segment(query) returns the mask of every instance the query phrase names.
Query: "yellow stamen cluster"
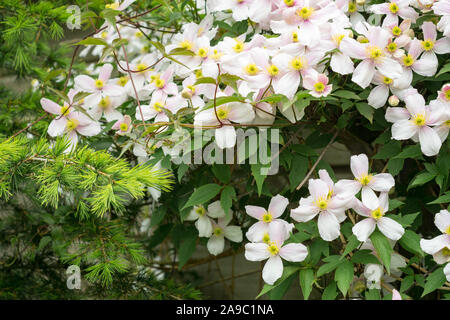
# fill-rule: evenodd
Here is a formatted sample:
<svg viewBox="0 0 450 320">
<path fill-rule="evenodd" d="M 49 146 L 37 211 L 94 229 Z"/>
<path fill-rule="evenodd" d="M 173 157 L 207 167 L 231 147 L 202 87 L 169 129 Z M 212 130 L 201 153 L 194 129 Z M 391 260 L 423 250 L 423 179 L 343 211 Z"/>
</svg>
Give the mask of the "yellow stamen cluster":
<svg viewBox="0 0 450 320">
<path fill-rule="evenodd" d="M 409 54 L 407 55 L 405 55 L 402 60 L 404 65 L 407 66 L 411 66 L 414 62 L 414 58 Z"/>
<path fill-rule="evenodd" d="M 162 108 L 164 107 L 164 104 L 160 102 L 156 102 L 153 106 L 154 110 L 158 112 L 162 112 Z"/>
<path fill-rule="evenodd" d="M 337 45 L 338 46 L 339 46 L 342 40 L 345 36 L 345 34 L 340 34 L 338 35 L 334 35 L 332 38 L 335 42 Z"/>
<path fill-rule="evenodd" d="M 357 39 L 357 41 L 364 44 L 365 43 L 369 43 L 369 41 L 366 37 L 362 36 L 358 36 Z"/>
<path fill-rule="evenodd" d="M 356 12 L 357 8 L 356 3 L 352 1 L 350 1 L 348 7 L 349 12 L 352 13 Z"/>
<path fill-rule="evenodd" d="M 203 58 L 206 58 L 208 55 L 208 48 L 201 47 L 197 52 L 197 55 Z"/>
<path fill-rule="evenodd" d="M 428 40 L 425 40 L 421 42 L 422 46 L 425 51 L 429 51 L 433 49 L 434 47 L 434 41 L 430 39 L 426 39 Z"/>
<path fill-rule="evenodd" d="M 320 93 L 324 91 L 325 90 L 325 86 L 322 82 L 318 82 L 314 84 L 314 89 L 316 92 L 320 92 Z"/>
<path fill-rule="evenodd" d="M 387 85 L 391 84 L 393 81 L 391 78 L 384 76 L 383 79 L 383 83 Z"/>
<path fill-rule="evenodd" d="M 106 97 L 103 97 L 100 101 L 98 105 L 101 109 L 107 109 L 111 104 L 111 100 L 108 96 L 104 96 Z"/>
<path fill-rule="evenodd" d="M 389 10 L 393 13 L 395 14 L 396 13 L 399 11 L 399 7 L 398 6 L 395 2 L 392 2 L 389 6 Z"/>
<path fill-rule="evenodd" d="M 279 253 L 279 249 L 277 245 L 273 242 L 268 245 L 268 248 L 267 248 L 271 255 L 275 256 L 276 255 Z"/>
<path fill-rule="evenodd" d="M 224 108 L 221 108 L 219 107 L 216 112 L 217 112 L 217 115 L 220 120 L 223 120 L 227 118 L 228 116 L 228 110 Z"/>
<path fill-rule="evenodd" d="M 70 131 L 72 131 L 76 129 L 79 125 L 79 121 L 76 119 L 69 119 L 66 124 L 67 129 Z"/>
<path fill-rule="evenodd" d="M 442 250 L 442 254 L 445 256 L 450 256 L 450 248 L 448 247 L 444 247 Z"/>
<path fill-rule="evenodd" d="M 120 129 L 123 133 L 124 132 L 128 130 L 128 124 L 124 123 L 121 123 L 120 125 Z"/>
<path fill-rule="evenodd" d="M 318 198 L 320 199 L 317 199 L 315 203 L 318 208 L 322 210 L 326 210 L 328 206 L 328 202 L 327 199 L 322 198 Z"/>
<path fill-rule="evenodd" d="M 273 65 L 271 65 L 267 68 L 268 72 L 271 76 L 277 76 L 279 72 L 279 71 L 278 67 L 272 64 Z"/>
<path fill-rule="evenodd" d="M 392 29 L 392 33 L 394 36 L 398 36 L 401 35 L 402 31 L 401 28 L 397 27 L 399 26 L 394 26 Z"/>
<path fill-rule="evenodd" d="M 314 8 L 310 7 L 304 7 L 302 8 L 297 10 L 296 13 L 299 16 L 303 19 L 306 20 L 310 18 L 314 11 Z"/>
<path fill-rule="evenodd" d="M 445 231 L 446 234 L 450 235 L 450 225 L 448 226 L 447 227 Z"/>
<path fill-rule="evenodd" d="M 368 185 L 372 179 L 373 177 L 373 176 L 369 174 L 370 175 L 364 175 L 357 180 L 364 186 Z"/>
<path fill-rule="evenodd" d="M 165 80 L 161 79 L 162 78 L 159 78 L 155 79 L 155 85 L 156 87 L 161 89 L 162 88 L 165 86 Z"/>
<path fill-rule="evenodd" d="M 214 60 L 218 61 L 223 55 L 223 53 L 218 51 L 217 49 L 214 49 L 213 53 L 210 57 Z"/>
<path fill-rule="evenodd" d="M 219 227 L 216 227 L 213 232 L 215 236 L 219 236 L 223 234 L 223 230 Z"/>
<path fill-rule="evenodd" d="M 270 223 L 273 219 L 272 215 L 271 214 L 267 212 L 267 213 L 264 214 L 262 218 L 262 221 L 268 223 Z"/>
<path fill-rule="evenodd" d="M 60 110 L 61 114 L 61 115 L 66 116 L 69 112 L 69 107 L 67 106 L 63 106 L 63 108 L 62 106 Z"/>
<path fill-rule="evenodd" d="M 135 34 L 135 37 L 140 38 L 143 36 L 143 33 L 139 31 L 138 30 Z"/>
<path fill-rule="evenodd" d="M 204 207 L 202 206 L 198 206 L 195 210 L 196 213 L 200 216 L 201 216 L 205 215 L 206 211 Z"/>
<path fill-rule="evenodd" d="M 112 10 L 117 10 L 119 8 L 120 4 L 117 2 L 115 2 L 111 4 L 107 4 L 106 3 L 105 8 L 114 9 Z"/>
<path fill-rule="evenodd" d="M 286 5 L 286 6 L 290 7 L 294 5 L 295 4 L 295 0 L 284 0 L 284 2 Z"/>
<path fill-rule="evenodd" d="M 380 58 L 384 55 L 382 49 L 377 46 L 371 46 L 367 48 L 368 52 L 370 58 L 376 60 Z"/>
<path fill-rule="evenodd" d="M 145 64 L 141 63 L 136 66 L 136 71 L 138 71 L 140 73 L 145 73 L 143 72 L 147 71 L 148 66 Z"/>
<path fill-rule="evenodd" d="M 266 233 L 268 232 L 264 233 L 263 238 L 263 242 L 267 244 L 270 244 L 270 237 L 268 233 Z"/>
<path fill-rule="evenodd" d="M 300 70 L 304 68 L 304 61 L 301 57 L 297 57 L 293 59 L 290 62 L 291 67 L 295 70 Z"/>
<path fill-rule="evenodd" d="M 292 40 L 294 43 L 298 42 L 298 33 L 294 31 L 293 33 L 292 31 Z"/>
<path fill-rule="evenodd" d="M 104 85 L 104 83 L 101 79 L 97 79 L 95 82 L 95 87 L 98 89 L 102 89 Z"/>
<path fill-rule="evenodd" d="M 418 114 L 414 116 L 413 119 L 412 118 L 414 124 L 418 126 L 422 126 L 426 124 L 426 120 L 424 115 L 422 114 Z"/>
<path fill-rule="evenodd" d="M 202 70 L 200 69 L 196 70 L 195 71 L 195 75 L 197 79 L 202 77 Z"/>
<path fill-rule="evenodd" d="M 446 100 L 450 100 L 450 89 L 449 89 L 445 91 L 444 96 Z"/>
<path fill-rule="evenodd" d="M 383 213 L 381 208 L 377 208 L 377 209 L 372 211 L 371 214 L 372 217 L 377 220 L 383 217 L 384 215 L 384 213 Z"/>
<path fill-rule="evenodd" d="M 124 77 L 120 77 L 117 81 L 117 84 L 123 87 L 127 84 L 129 79 L 128 78 L 127 76 L 122 76 Z"/>
<path fill-rule="evenodd" d="M 393 42 L 389 43 L 387 46 L 387 50 L 392 53 L 393 51 L 394 53 L 397 49 L 397 44 Z"/>
<path fill-rule="evenodd" d="M 243 51 L 244 47 L 244 43 L 238 40 L 234 40 L 236 41 L 236 45 L 233 48 L 233 50 L 237 53 L 239 53 Z"/>
<path fill-rule="evenodd" d="M 250 64 L 249 64 L 245 67 L 245 71 L 247 74 L 252 76 L 255 75 L 259 73 L 259 68 L 255 65 L 257 64 L 252 63 Z"/>
<path fill-rule="evenodd" d="M 108 32 L 107 31 L 103 31 L 101 34 L 101 38 L 106 39 L 108 36 Z"/>
<path fill-rule="evenodd" d="M 179 43 L 179 47 L 183 49 L 190 50 L 192 49 L 192 43 L 190 41 L 186 40 L 183 41 Z"/>
</svg>

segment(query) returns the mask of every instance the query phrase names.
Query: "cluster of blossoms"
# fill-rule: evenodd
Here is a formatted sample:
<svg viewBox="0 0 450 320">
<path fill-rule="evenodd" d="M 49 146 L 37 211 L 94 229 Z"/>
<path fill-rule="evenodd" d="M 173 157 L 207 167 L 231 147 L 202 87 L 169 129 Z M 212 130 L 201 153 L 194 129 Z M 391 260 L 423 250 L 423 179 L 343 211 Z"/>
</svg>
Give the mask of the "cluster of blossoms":
<svg viewBox="0 0 450 320">
<path fill-rule="evenodd" d="M 304 116 L 303 111 L 289 105 L 265 101 L 271 94 L 283 95 L 292 101 L 300 89 L 306 90 L 313 98 L 323 99 L 333 92 L 332 77 L 351 74 L 352 81 L 362 88 L 371 88 L 367 101 L 373 108 L 381 108 L 388 102 L 393 108 L 386 109 L 386 120 L 393 122 L 392 137 L 399 140 L 410 139 L 420 142 L 422 152 L 428 156 L 436 155 L 448 134 L 450 122 L 450 85 L 446 85 L 437 93 L 438 97 L 426 106 L 423 98 L 411 84 L 414 74 L 426 77 L 435 76 L 438 65 L 437 54 L 450 53 L 449 24 L 449 6 L 447 1 L 433 1 L 425 6 L 419 1 L 405 0 L 361 7 L 351 0 L 324 1 L 292 0 L 233 0 L 223 1 L 209 0 L 207 4 L 209 14 L 200 24 L 190 23 L 184 25 L 181 33 L 160 36 L 166 52 L 177 59 L 169 59 L 158 51 L 150 52 L 149 42 L 135 26 L 124 24 L 113 26 L 106 22 L 98 37 L 110 45 L 119 38 L 128 40 L 127 51 L 132 60 L 114 60 L 111 55 L 105 59 L 116 63 L 122 76 L 111 79 L 112 65 L 108 63 L 103 65 L 95 78 L 82 74 L 75 78 L 75 93 L 82 92 L 90 94 L 85 98 L 70 104 L 69 108 L 50 105 L 47 99 L 41 101 L 44 109 L 59 116 L 47 132 L 53 136 L 68 134 L 75 145 L 78 134 L 89 136 L 99 134 L 100 120 L 116 121 L 113 128 L 119 134 L 133 136 L 130 130 L 140 122 L 156 123 L 161 128 L 160 133 L 167 129 L 170 116 L 187 107 L 194 109 L 193 126 L 214 129 L 215 141 L 220 148 L 230 148 L 236 144 L 235 126 L 271 126 L 278 111 L 294 124 Z M 215 39 L 218 27 L 213 27 L 213 20 L 238 21 L 250 19 L 258 24 L 236 38 L 226 36 L 218 43 Z M 423 35 L 417 38 L 410 27 L 418 19 L 420 11 L 427 12 L 431 9 L 435 15 L 442 16 L 437 26 L 431 21 L 422 22 L 421 29 Z M 134 120 L 124 115 L 117 109 L 130 98 L 138 100 Z M 219 87 L 217 78 L 224 75 L 233 76 L 237 79 L 236 86 Z M 362 11 L 382 17 L 382 23 L 369 24 L 361 14 Z M 108 8 L 123 11 L 134 1 L 109 4 Z M 218 104 L 216 100 L 222 97 L 236 97 L 230 102 Z M 101 46 L 94 46 L 92 54 L 102 55 Z M 211 78 L 218 83 L 198 81 L 205 78 Z M 406 108 L 396 106 L 400 100 L 405 101 Z M 143 141 L 135 141 L 146 149 L 148 145 Z M 85 55 L 93 46 L 88 46 L 80 55 Z M 80 109 L 85 110 L 88 117 L 83 117 Z M 443 32 L 443 36 L 438 37 L 438 31 Z"/>
<path fill-rule="evenodd" d="M 354 180 L 342 179 L 334 183 L 326 170 L 319 170 L 319 179 L 310 179 L 308 185 L 310 196 L 306 198 L 301 198 L 298 207 L 291 210 L 290 215 L 292 219 L 298 222 L 307 222 L 318 216 L 317 224 L 320 237 L 326 241 L 332 241 L 340 237 L 340 224 L 347 218 L 346 211 L 351 209 L 364 218 L 353 226 L 352 231 L 356 238 L 367 246 L 372 249 L 369 238 L 377 227 L 389 240 L 398 241 L 403 235 L 405 230 L 399 223 L 385 215 L 389 210 L 388 193 L 395 183 L 393 178 L 389 173 L 370 174 L 368 157 L 364 154 L 351 157 L 351 170 L 355 178 Z M 294 226 L 280 218 L 288 205 L 288 199 L 278 194 L 271 201 L 267 210 L 261 207 L 246 205 L 246 213 L 260 221 L 250 227 L 246 235 L 251 243 L 246 245 L 246 256 L 248 260 L 257 261 L 270 257 L 269 262 L 263 271 L 263 278 L 270 285 L 282 275 L 282 266 L 280 256 L 287 261 L 304 261 L 308 252 L 302 244 L 288 244 L 290 250 L 285 253 L 282 246 L 283 242 L 289 238 Z M 277 243 L 272 241 L 271 232 L 277 234 Z M 361 201 L 355 196 L 361 194 Z M 380 192 L 378 197 L 375 192 Z M 399 264 L 403 266 L 404 261 Z"/>
</svg>

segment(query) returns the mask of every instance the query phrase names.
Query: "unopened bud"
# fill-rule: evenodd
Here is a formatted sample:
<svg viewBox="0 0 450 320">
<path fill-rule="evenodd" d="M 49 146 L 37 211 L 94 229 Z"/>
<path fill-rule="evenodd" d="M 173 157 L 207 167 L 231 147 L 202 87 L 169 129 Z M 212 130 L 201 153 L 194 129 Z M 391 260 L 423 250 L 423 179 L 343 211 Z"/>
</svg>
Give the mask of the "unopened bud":
<svg viewBox="0 0 450 320">
<path fill-rule="evenodd" d="M 388 102 L 390 106 L 394 107 L 398 106 L 399 102 L 399 98 L 397 96 L 393 95 L 389 97 Z"/>
<path fill-rule="evenodd" d="M 367 0 L 356 0 L 356 4 L 359 5 L 364 5 L 366 1 Z"/>
<path fill-rule="evenodd" d="M 193 95 L 191 90 L 188 88 L 186 88 L 182 90 L 181 96 L 185 99 L 191 99 Z"/>
<path fill-rule="evenodd" d="M 348 30 L 348 36 L 349 38 L 353 38 L 354 36 L 353 32 L 350 30 Z"/>
</svg>

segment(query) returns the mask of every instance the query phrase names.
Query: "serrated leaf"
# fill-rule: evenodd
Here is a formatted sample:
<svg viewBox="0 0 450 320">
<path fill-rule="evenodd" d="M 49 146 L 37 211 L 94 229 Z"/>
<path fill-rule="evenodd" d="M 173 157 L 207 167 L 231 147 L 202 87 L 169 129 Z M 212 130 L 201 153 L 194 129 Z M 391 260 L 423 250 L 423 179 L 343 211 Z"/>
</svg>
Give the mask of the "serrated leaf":
<svg viewBox="0 0 450 320">
<path fill-rule="evenodd" d="M 424 291 L 421 296 L 422 297 L 434 291 L 443 285 L 446 281 L 446 277 L 443 271 L 444 267 L 440 267 L 430 274 L 426 279 L 425 285 L 424 287 Z"/>
<path fill-rule="evenodd" d="M 361 100 L 361 99 L 358 95 L 351 91 L 345 90 L 338 90 L 330 94 L 332 95 L 343 98 L 357 100 Z"/>
<path fill-rule="evenodd" d="M 337 291 L 336 282 L 334 281 L 332 281 L 325 289 L 322 295 L 322 300 L 333 300 L 337 297 L 338 293 Z"/>
</svg>

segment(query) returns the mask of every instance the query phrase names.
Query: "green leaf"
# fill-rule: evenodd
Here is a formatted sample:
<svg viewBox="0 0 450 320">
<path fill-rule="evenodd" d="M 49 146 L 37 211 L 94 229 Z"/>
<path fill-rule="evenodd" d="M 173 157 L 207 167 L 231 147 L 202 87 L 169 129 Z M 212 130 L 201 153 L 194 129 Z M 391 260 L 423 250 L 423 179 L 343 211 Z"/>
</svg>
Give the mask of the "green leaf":
<svg viewBox="0 0 450 320">
<path fill-rule="evenodd" d="M 446 279 L 445 275 L 443 271 L 444 267 L 441 267 L 437 269 L 426 278 L 426 282 L 424 288 L 424 292 L 423 292 L 421 297 L 423 297 L 428 294 L 432 292 L 442 286 L 443 286 L 446 281 Z"/>
<path fill-rule="evenodd" d="M 89 38 L 82 40 L 77 43 L 73 44 L 76 45 L 96 45 L 109 46 L 107 42 L 104 40 L 100 38 L 96 38 L 90 37 Z"/>
<path fill-rule="evenodd" d="M 230 213 L 230 210 L 232 206 L 232 201 L 237 199 L 235 191 L 233 187 L 231 186 L 226 186 L 222 191 L 220 200 L 221 206 L 227 215 L 227 217 Z"/>
<path fill-rule="evenodd" d="M 256 183 L 258 191 L 258 194 L 260 197 L 264 181 L 267 176 L 268 175 L 263 175 L 261 174 L 261 170 L 264 170 L 265 166 L 264 166 L 260 164 L 252 164 L 251 167 L 252 175 L 254 176 Z"/>
<path fill-rule="evenodd" d="M 187 202 L 183 207 L 182 210 L 189 207 L 196 205 L 202 204 L 208 201 L 216 196 L 220 191 L 222 187 L 220 185 L 214 184 L 208 184 L 200 187 L 194 191 L 190 197 Z"/>
<path fill-rule="evenodd" d="M 342 259 L 348 254 L 358 247 L 361 243 L 356 237 L 353 233 L 348 239 L 348 242 L 344 251 L 342 255 L 341 254 L 341 259 Z"/>
<path fill-rule="evenodd" d="M 376 251 L 387 271 L 389 275 L 390 273 L 390 269 L 391 255 L 393 251 L 393 249 L 392 249 L 389 241 L 379 230 L 375 230 L 370 237 L 371 240 L 374 247 L 375 247 Z"/>
<path fill-rule="evenodd" d="M 317 277 L 321 277 L 321 276 L 330 272 L 337 268 L 337 267 L 344 261 L 340 260 L 340 256 L 330 256 L 326 258 L 325 257 L 324 261 L 331 261 L 323 265 L 318 269 L 317 273 Z"/>
<path fill-rule="evenodd" d="M 190 167 L 186 164 L 182 163 L 178 168 L 177 174 L 178 178 L 178 182 L 181 182 L 182 179 L 185 174 L 189 168 Z"/>
<path fill-rule="evenodd" d="M 53 239 L 49 236 L 45 236 L 40 239 L 39 244 L 37 250 L 38 251 L 40 251 L 46 247 L 52 240 Z"/>
<path fill-rule="evenodd" d="M 403 292 L 407 290 L 413 285 L 414 281 L 414 275 L 409 275 L 402 279 L 400 287 L 400 292 Z"/>
<path fill-rule="evenodd" d="M 418 174 L 414 177 L 414 178 L 410 183 L 407 188 L 407 190 L 409 190 L 415 187 L 420 186 L 432 180 L 433 180 L 436 175 L 428 172 L 422 172 Z"/>
<path fill-rule="evenodd" d="M 352 257 L 351 260 L 353 263 L 364 264 L 380 264 L 379 260 L 372 254 L 370 250 L 360 250 L 356 252 L 355 252 Z"/>
<path fill-rule="evenodd" d="M 304 156 L 296 154 L 294 154 L 292 159 L 292 163 L 290 173 L 289 172 L 290 190 L 291 192 L 298 186 L 301 181 L 305 176 L 308 169 L 308 158 Z"/>
<path fill-rule="evenodd" d="M 299 267 L 289 266 L 285 267 L 284 267 L 282 276 L 272 285 L 266 284 L 264 286 L 260 293 L 257 295 L 255 299 L 257 299 L 275 288 L 279 285 L 285 280 L 300 269 Z"/>
<path fill-rule="evenodd" d="M 435 78 L 436 78 L 443 74 L 450 72 L 450 63 L 448 63 L 444 65 L 435 76 Z"/>
<path fill-rule="evenodd" d="M 420 246 L 420 242 L 421 238 L 419 235 L 414 232 L 410 230 L 406 230 L 399 242 L 402 247 L 408 251 L 419 256 L 424 257 L 425 255 Z"/>
<path fill-rule="evenodd" d="M 398 174 L 403 169 L 404 163 L 404 159 L 398 159 L 392 158 L 388 160 L 388 169 L 389 173 L 394 176 Z"/>
<path fill-rule="evenodd" d="M 447 193 L 441 196 L 435 200 L 431 202 L 427 203 L 429 204 L 433 204 L 448 203 L 450 202 L 450 192 L 447 192 Z"/>
<path fill-rule="evenodd" d="M 354 274 L 353 265 L 350 261 L 346 260 L 344 260 L 337 268 L 335 273 L 335 277 L 334 278 L 340 291 L 342 292 L 345 297 L 353 279 Z"/>
<path fill-rule="evenodd" d="M 353 92 L 352 91 L 344 90 L 338 90 L 330 94 L 332 95 L 343 98 L 357 100 L 361 100 L 361 98 Z"/>
<path fill-rule="evenodd" d="M 394 158 L 400 159 L 413 158 L 417 158 L 422 156 L 422 154 L 419 143 L 414 145 L 410 145 L 405 147 L 402 151 L 402 152 L 395 156 Z"/>
<path fill-rule="evenodd" d="M 195 53 L 190 50 L 186 50 L 188 49 L 177 47 L 179 48 L 175 48 L 168 53 L 168 55 L 172 55 L 191 56 L 195 56 Z"/>
<path fill-rule="evenodd" d="M 338 293 L 337 291 L 336 282 L 335 281 L 331 281 L 330 283 L 325 289 L 322 295 L 322 300 L 333 300 L 337 297 Z"/>
<path fill-rule="evenodd" d="M 216 80 L 214 78 L 208 77 L 202 77 L 198 79 L 197 80 L 194 85 L 203 84 L 212 84 L 216 85 Z"/>
<path fill-rule="evenodd" d="M 160 224 L 161 221 L 163 220 L 166 213 L 167 209 L 165 206 L 161 206 L 157 208 L 154 211 L 151 216 L 150 227 L 153 227 Z"/>
<path fill-rule="evenodd" d="M 301 269 L 299 273 L 299 280 L 301 289 L 305 300 L 308 300 L 310 293 L 311 293 L 313 284 L 315 279 L 314 277 L 314 273 L 313 269 Z"/>
<path fill-rule="evenodd" d="M 181 243 L 178 256 L 179 260 L 179 270 L 181 270 L 183 266 L 187 263 L 190 258 L 195 251 L 196 247 L 197 238 L 197 234 L 191 233 L 190 232 L 189 236 L 184 239 Z"/>
<path fill-rule="evenodd" d="M 295 277 L 295 274 L 293 274 L 290 276 L 282 282 L 275 288 L 272 290 L 271 290 L 269 295 L 271 300 L 278 300 L 282 299 L 285 294 L 290 287 Z"/>
<path fill-rule="evenodd" d="M 223 164 L 214 164 L 211 169 L 214 174 L 216 178 L 218 178 L 221 182 L 226 184 L 230 182 L 231 176 L 231 170 L 229 165 Z"/>
<path fill-rule="evenodd" d="M 381 300 L 380 291 L 381 290 L 375 289 L 371 289 L 367 291 L 366 290 L 365 297 L 368 300 Z"/>
<path fill-rule="evenodd" d="M 373 120 L 374 108 L 373 108 L 369 105 L 366 103 L 362 102 L 360 103 L 356 103 L 356 107 L 360 114 L 364 116 L 365 118 L 369 120 L 369 121 L 371 124 Z"/>
<path fill-rule="evenodd" d="M 399 141 L 393 140 L 392 140 L 381 147 L 377 154 L 372 157 L 374 159 L 388 159 L 392 158 L 400 152 L 401 148 L 401 144 Z"/>
</svg>

